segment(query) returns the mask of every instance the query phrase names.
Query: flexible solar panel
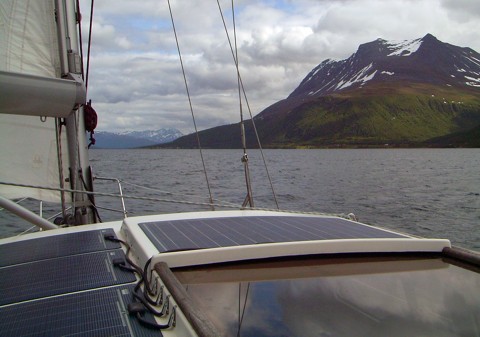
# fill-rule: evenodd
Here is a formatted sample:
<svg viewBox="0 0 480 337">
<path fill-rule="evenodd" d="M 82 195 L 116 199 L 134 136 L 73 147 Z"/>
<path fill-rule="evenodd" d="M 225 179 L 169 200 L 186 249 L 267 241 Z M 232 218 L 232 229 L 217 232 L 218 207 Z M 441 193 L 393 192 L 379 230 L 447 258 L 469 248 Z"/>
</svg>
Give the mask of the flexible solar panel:
<svg viewBox="0 0 480 337">
<path fill-rule="evenodd" d="M 246 245 L 269 243 L 320 240 L 369 238 L 405 238 L 406 236 L 339 218 L 287 216 L 253 216 L 249 217 L 232 217 L 166 221 L 143 223 L 138 225 L 161 253 L 163 252 Z"/>
<path fill-rule="evenodd" d="M 113 229 L 99 230 L 89 231 L 59 235 L 43 238 L 22 241 L 0 245 L 0 267 L 22 263 L 64 256 L 98 251 L 115 249 L 120 248 L 119 242 L 106 241 L 103 235 L 110 235 L 115 236 Z"/>
<path fill-rule="evenodd" d="M 118 286 L 120 287 L 109 288 L 33 301 L 0 308 L 0 335 L 5 336 L 146 336 L 162 336 L 161 331 L 144 328 L 133 316 L 128 315 L 127 307 L 132 297 L 133 286 Z M 153 321 L 151 315 L 145 314 L 146 319 Z"/>
<path fill-rule="evenodd" d="M 0 297 L 0 305 L 72 292 L 136 281 L 133 273 L 114 267 L 112 261 L 117 258 L 125 258 L 124 252 L 120 249 L 118 250 L 99 252 L 63 257 L 0 268 L 0 288 L 2 293 Z"/>
</svg>

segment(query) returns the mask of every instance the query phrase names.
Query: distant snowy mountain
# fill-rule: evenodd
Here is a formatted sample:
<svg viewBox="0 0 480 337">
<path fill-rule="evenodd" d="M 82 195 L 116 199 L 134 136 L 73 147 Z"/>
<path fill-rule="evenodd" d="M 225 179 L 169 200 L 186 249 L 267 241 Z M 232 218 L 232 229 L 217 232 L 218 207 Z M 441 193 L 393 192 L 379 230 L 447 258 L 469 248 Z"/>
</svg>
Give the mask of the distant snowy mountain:
<svg viewBox="0 0 480 337">
<path fill-rule="evenodd" d="M 259 137 L 265 147 L 341 147 L 404 146 L 475 146 L 480 124 L 480 54 L 472 49 L 441 42 L 430 33 L 421 38 L 402 41 L 389 41 L 379 39 L 363 44 L 347 59 L 335 61 L 328 58 L 311 70 L 295 90 L 286 98 L 271 105 L 254 117 Z M 199 134 L 204 148 L 237 148 L 242 146 L 238 136 L 239 125 L 232 124 L 204 130 Z M 196 147 L 196 138 L 192 135 L 187 135 L 167 145 L 173 147 Z M 256 148 L 256 134 L 248 121 L 246 125 L 247 146 Z"/>
<path fill-rule="evenodd" d="M 432 35 L 428 34 L 422 38 L 397 42 L 380 39 L 360 45 L 356 53 L 344 60 L 338 61 L 327 59 L 313 69 L 289 97 L 302 96 L 317 97 L 336 92 L 364 87 L 369 82 L 395 82 L 426 83 L 447 86 L 480 88 L 480 54 L 469 48 L 463 48 L 441 42 Z"/>
<path fill-rule="evenodd" d="M 158 130 L 133 131 L 113 132 L 99 131 L 95 132 L 96 143 L 94 148 L 109 148 L 114 149 L 131 148 L 135 148 L 156 145 L 170 142 L 184 135 L 179 130 L 172 128 L 163 128 Z"/>
</svg>

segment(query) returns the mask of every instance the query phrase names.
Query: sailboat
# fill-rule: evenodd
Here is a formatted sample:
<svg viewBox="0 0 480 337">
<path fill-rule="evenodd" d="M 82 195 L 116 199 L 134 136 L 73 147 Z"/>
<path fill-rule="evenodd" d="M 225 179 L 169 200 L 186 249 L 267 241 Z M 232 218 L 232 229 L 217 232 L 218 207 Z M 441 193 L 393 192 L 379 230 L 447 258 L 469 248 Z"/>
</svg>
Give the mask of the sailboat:
<svg viewBox="0 0 480 337">
<path fill-rule="evenodd" d="M 253 199 L 249 193 L 238 210 L 193 212 L 126 217 L 117 221 L 101 223 L 95 205 L 92 170 L 89 163 L 87 133 L 96 119 L 87 99 L 80 46 L 78 4 L 75 0 L 3 0 L 0 4 L 1 53 L 0 66 L 0 124 L 2 135 L 0 173 L 0 206 L 40 227 L 42 231 L 0 240 L 0 336 L 11 336 L 378 336 L 434 335 L 439 336 L 480 336 L 480 259 L 477 253 L 452 246 L 448 239 L 426 239 L 361 223 L 354 218 L 294 212 L 260 210 L 253 207 Z M 61 212 L 54 224 L 12 201 L 24 197 L 59 203 Z"/>
</svg>

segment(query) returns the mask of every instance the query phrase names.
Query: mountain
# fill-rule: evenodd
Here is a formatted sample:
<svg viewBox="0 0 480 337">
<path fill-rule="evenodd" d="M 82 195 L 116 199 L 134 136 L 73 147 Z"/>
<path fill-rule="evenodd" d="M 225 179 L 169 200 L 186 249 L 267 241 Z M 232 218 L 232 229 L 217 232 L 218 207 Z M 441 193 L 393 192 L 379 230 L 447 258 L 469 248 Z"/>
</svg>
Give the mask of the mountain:
<svg viewBox="0 0 480 337">
<path fill-rule="evenodd" d="M 480 54 L 472 49 L 459 47 L 440 41 L 430 33 L 422 38 L 407 41 L 395 42 L 380 39 L 360 45 L 357 51 L 345 60 L 335 61 L 327 59 L 314 68 L 288 97 L 270 106 L 254 117 L 255 122 L 263 147 L 278 147 L 383 146 L 387 144 L 394 146 L 427 146 L 432 139 L 432 146 L 449 146 L 438 141 L 449 135 L 466 133 L 480 124 Z M 200 133 L 202 147 L 240 147 L 240 128 L 238 123 L 209 129 Z M 174 147 L 196 147 L 195 135 L 186 135 L 167 145 Z M 250 139 L 249 147 L 256 147 L 250 122 L 246 126 L 247 135 Z M 463 146 L 473 146 L 467 136 Z"/>
<path fill-rule="evenodd" d="M 179 130 L 172 128 L 164 128 L 157 130 L 135 131 L 126 131 L 117 133 L 102 131 L 98 131 L 94 134 L 96 141 L 94 148 L 109 148 L 113 149 L 132 148 L 144 147 L 149 146 L 171 142 L 183 135 Z"/>
<path fill-rule="evenodd" d="M 480 55 L 471 49 L 458 47 L 438 41 L 432 34 L 428 34 L 424 37 L 412 41 L 390 42 L 380 39 L 361 45 L 356 53 L 347 59 L 340 61 L 326 60 L 313 69 L 301 83 L 298 88 L 293 91 L 290 97 L 318 97 L 337 92 L 362 88 L 369 82 L 374 83 L 394 83 L 398 82 L 417 83 L 422 83 L 441 86 L 474 87 L 480 88 Z"/>
</svg>

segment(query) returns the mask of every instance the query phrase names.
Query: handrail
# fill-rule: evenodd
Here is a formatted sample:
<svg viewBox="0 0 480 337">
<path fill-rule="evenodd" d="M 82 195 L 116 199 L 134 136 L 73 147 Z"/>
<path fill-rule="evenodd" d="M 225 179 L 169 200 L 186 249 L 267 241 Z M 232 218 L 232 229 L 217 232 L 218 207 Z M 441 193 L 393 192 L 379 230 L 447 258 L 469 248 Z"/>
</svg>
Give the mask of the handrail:
<svg viewBox="0 0 480 337">
<path fill-rule="evenodd" d="M 122 206 L 124 217 L 125 218 L 129 217 L 128 216 L 128 213 L 125 206 L 124 197 L 121 182 L 121 180 L 117 178 L 104 177 L 94 176 L 93 179 L 96 180 L 113 181 L 117 182 L 119 190 Z"/>
</svg>

